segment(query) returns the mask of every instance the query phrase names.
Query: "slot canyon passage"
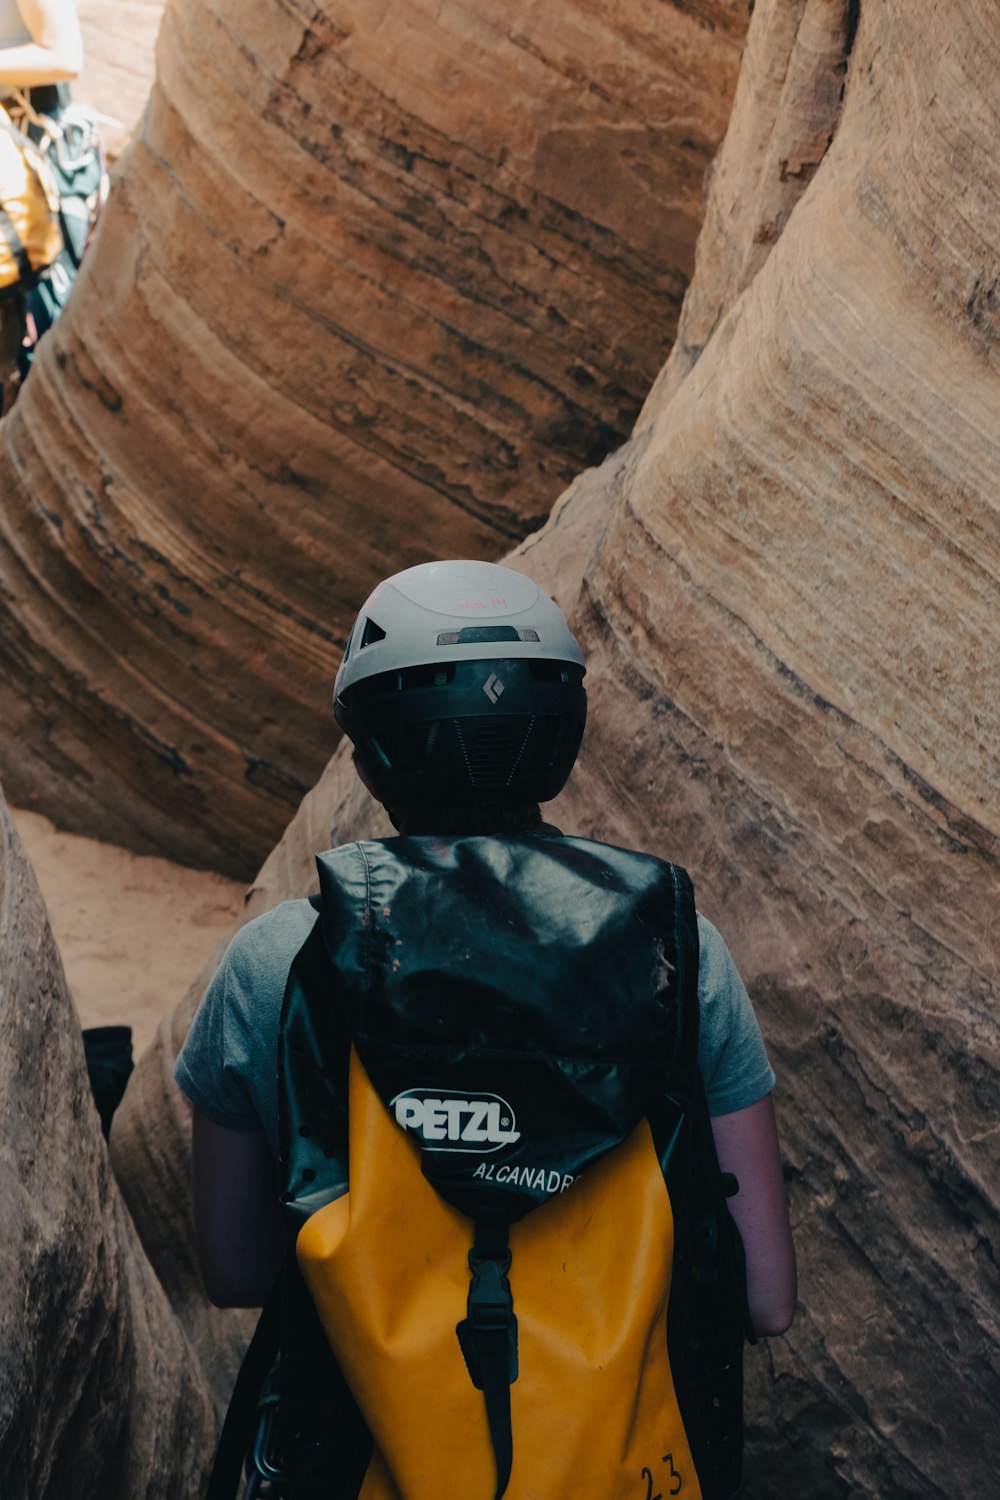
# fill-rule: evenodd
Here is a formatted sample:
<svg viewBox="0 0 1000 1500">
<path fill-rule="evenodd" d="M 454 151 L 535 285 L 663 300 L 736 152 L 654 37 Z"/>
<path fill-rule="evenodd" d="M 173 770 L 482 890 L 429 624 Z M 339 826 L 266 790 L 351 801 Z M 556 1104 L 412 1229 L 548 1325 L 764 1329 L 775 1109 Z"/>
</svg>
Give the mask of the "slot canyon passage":
<svg viewBox="0 0 1000 1500">
<path fill-rule="evenodd" d="M 922 1499 L 993 1494 L 998 1463 L 998 895 L 1000 315 L 1000 12 L 962 0 L 768 0 L 728 3 L 507 6 L 170 0 L 157 45 L 156 79 L 73 298 L 0 435 L 0 768 L 7 796 L 73 830 L 250 882 L 239 922 L 315 887 L 314 852 L 350 838 L 388 833 L 333 740 L 328 695 L 346 624 L 378 575 L 436 554 L 501 557 L 554 594 L 587 655 L 590 720 L 580 766 L 548 816 L 564 829 L 661 854 L 690 869 L 701 908 L 723 931 L 754 999 L 779 1080 L 776 1094 L 799 1262 L 800 1306 L 790 1332 L 747 1351 L 747 1497 Z M 186 1114 L 170 1068 L 214 960 L 169 1009 L 131 1078 L 106 1152 L 88 1096 L 77 1015 L 29 862 L 5 810 L 0 892 L 4 1257 L 0 1487 L 13 1495 L 198 1496 L 252 1315 L 212 1308 L 193 1268 Z"/>
</svg>

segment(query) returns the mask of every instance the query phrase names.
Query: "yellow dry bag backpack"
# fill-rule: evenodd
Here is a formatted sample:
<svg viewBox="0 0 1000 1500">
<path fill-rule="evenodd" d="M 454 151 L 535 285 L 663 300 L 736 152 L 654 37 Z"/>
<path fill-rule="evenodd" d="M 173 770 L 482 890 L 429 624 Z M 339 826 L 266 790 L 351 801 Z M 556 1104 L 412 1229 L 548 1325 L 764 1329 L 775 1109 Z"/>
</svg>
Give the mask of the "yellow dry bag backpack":
<svg viewBox="0 0 1000 1500">
<path fill-rule="evenodd" d="M 741 1464 L 742 1345 L 745 1325 L 741 1246 L 728 1214 L 697 1067 L 697 929 L 690 881 L 682 870 L 655 859 L 543 830 L 500 838 L 403 838 L 350 845 L 320 857 L 319 916 L 289 975 L 278 1050 L 283 1193 L 297 1262 L 285 1280 L 279 1401 L 259 1455 L 274 1494 L 346 1500 L 725 1500 L 738 1490 Z"/>
<path fill-rule="evenodd" d="M 59 203 L 57 189 L 46 161 L 34 143 L 14 126 L 6 110 L 0 105 L 0 296 L 7 288 L 30 284 L 37 273 L 52 265 L 63 250 L 63 239 L 59 224 Z"/>
</svg>

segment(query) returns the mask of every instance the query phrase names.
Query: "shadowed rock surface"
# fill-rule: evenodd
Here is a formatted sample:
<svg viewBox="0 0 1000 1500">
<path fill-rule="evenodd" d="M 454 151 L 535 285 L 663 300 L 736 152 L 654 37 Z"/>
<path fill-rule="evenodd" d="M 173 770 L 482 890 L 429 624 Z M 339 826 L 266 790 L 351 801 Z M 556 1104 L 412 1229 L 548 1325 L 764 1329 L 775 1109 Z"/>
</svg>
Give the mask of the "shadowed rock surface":
<svg viewBox="0 0 1000 1500">
<path fill-rule="evenodd" d="M 0 1157 L 3 1233 L 0 1243 L 0 1492 L 14 1500 L 64 1500 L 73 1495 L 129 1500 L 142 1495 L 183 1500 L 203 1494 L 216 1419 L 206 1379 L 144 1254 L 114 1180 L 90 1091 L 79 1025 L 35 879 L 0 793 L 0 1080 L 4 1125 Z"/>
<path fill-rule="evenodd" d="M 629 0 L 606 10 L 575 0 L 556 5 L 375 3 L 170 0 L 159 36 L 157 82 L 68 311 L 50 337 L 13 414 L 0 429 L 0 716 L 7 727 L 2 768 L 14 804 L 37 807 L 71 829 L 244 877 L 255 869 L 322 768 L 333 743 L 327 696 L 349 618 L 390 561 L 401 565 L 437 555 L 497 555 L 543 520 L 567 479 L 623 440 L 670 346 L 701 220 L 703 175 L 726 125 L 746 18 L 742 0 L 656 6 Z"/>
<path fill-rule="evenodd" d="M 1000 1096 L 996 914 L 1000 900 L 997 473 L 1000 469 L 1000 369 L 998 363 L 1000 16 L 969 3 L 839 6 L 812 0 L 757 0 L 732 126 L 717 164 L 680 340 L 629 445 L 572 487 L 547 527 L 510 556 L 568 608 L 588 655 L 591 719 L 580 768 L 550 816 L 568 829 L 655 851 L 690 867 L 703 911 L 721 926 L 755 999 L 780 1080 L 778 1099 L 800 1263 L 801 1308 L 789 1335 L 750 1352 L 748 1496 L 928 1500 L 993 1494 L 1000 1457 L 998 1283 Z M 248 915 L 313 887 L 311 855 L 326 843 L 387 831 L 354 785 L 349 758 L 339 751 L 251 889 Z"/>
<path fill-rule="evenodd" d="M 165 1017 L 152 1044 L 139 1059 L 124 1098 L 114 1118 L 109 1145 L 111 1163 L 160 1284 L 211 1389 L 221 1423 L 238 1369 L 259 1315 L 252 1310 L 220 1309 L 208 1302 L 197 1263 L 190 1186 L 190 1107 L 173 1082 L 172 1067 L 204 986 L 199 983 L 173 1015 Z"/>
</svg>

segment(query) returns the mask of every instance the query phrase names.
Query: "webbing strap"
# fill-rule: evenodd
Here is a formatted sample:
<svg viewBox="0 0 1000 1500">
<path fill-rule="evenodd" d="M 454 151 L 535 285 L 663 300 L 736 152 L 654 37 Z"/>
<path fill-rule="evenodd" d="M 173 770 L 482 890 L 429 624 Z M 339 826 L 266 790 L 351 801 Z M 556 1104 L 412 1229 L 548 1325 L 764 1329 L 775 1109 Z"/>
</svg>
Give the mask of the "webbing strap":
<svg viewBox="0 0 1000 1500">
<path fill-rule="evenodd" d="M 237 1377 L 219 1440 L 204 1500 L 234 1500 L 239 1485 L 245 1457 L 253 1437 L 261 1388 L 278 1352 L 281 1308 L 281 1279 L 280 1274 L 266 1301 Z"/>
<path fill-rule="evenodd" d="M 468 1257 L 472 1273 L 467 1305 L 467 1318 L 457 1325 L 456 1332 L 473 1384 L 483 1392 L 497 1479 L 494 1500 L 502 1500 L 509 1482 L 513 1459 L 510 1386 L 517 1378 L 517 1321 L 514 1315 L 512 1295 L 506 1273 L 511 1263 L 506 1219 L 476 1220 L 474 1245 Z"/>
</svg>

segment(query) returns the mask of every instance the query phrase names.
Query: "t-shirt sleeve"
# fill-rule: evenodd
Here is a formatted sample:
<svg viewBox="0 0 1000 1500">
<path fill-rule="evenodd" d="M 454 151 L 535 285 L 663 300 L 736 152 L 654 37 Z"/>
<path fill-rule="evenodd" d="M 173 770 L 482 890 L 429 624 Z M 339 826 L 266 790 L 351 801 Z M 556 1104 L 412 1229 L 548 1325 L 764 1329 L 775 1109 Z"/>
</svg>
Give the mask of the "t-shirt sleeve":
<svg viewBox="0 0 1000 1500">
<path fill-rule="evenodd" d="M 698 919 L 700 949 L 698 982 L 700 1009 L 699 1060 L 711 1117 L 746 1108 L 773 1090 L 775 1080 L 758 1022 L 745 987 L 725 943 L 714 926 L 699 914 Z"/>
<path fill-rule="evenodd" d="M 261 1129 L 247 1084 L 248 1059 L 243 1037 L 245 1029 L 242 1018 L 235 1013 L 246 994 L 247 967 L 238 932 L 230 945 L 199 1006 L 174 1068 L 174 1076 L 181 1090 L 204 1115 L 217 1124 L 238 1130 Z"/>
<path fill-rule="evenodd" d="M 175 1064 L 174 1075 L 180 1089 L 208 1119 L 227 1128 L 243 1131 L 264 1130 L 277 1150 L 277 1036 L 285 984 L 292 961 L 309 932 L 316 915 L 307 901 L 287 902 L 237 931 L 201 1002 Z"/>
</svg>

